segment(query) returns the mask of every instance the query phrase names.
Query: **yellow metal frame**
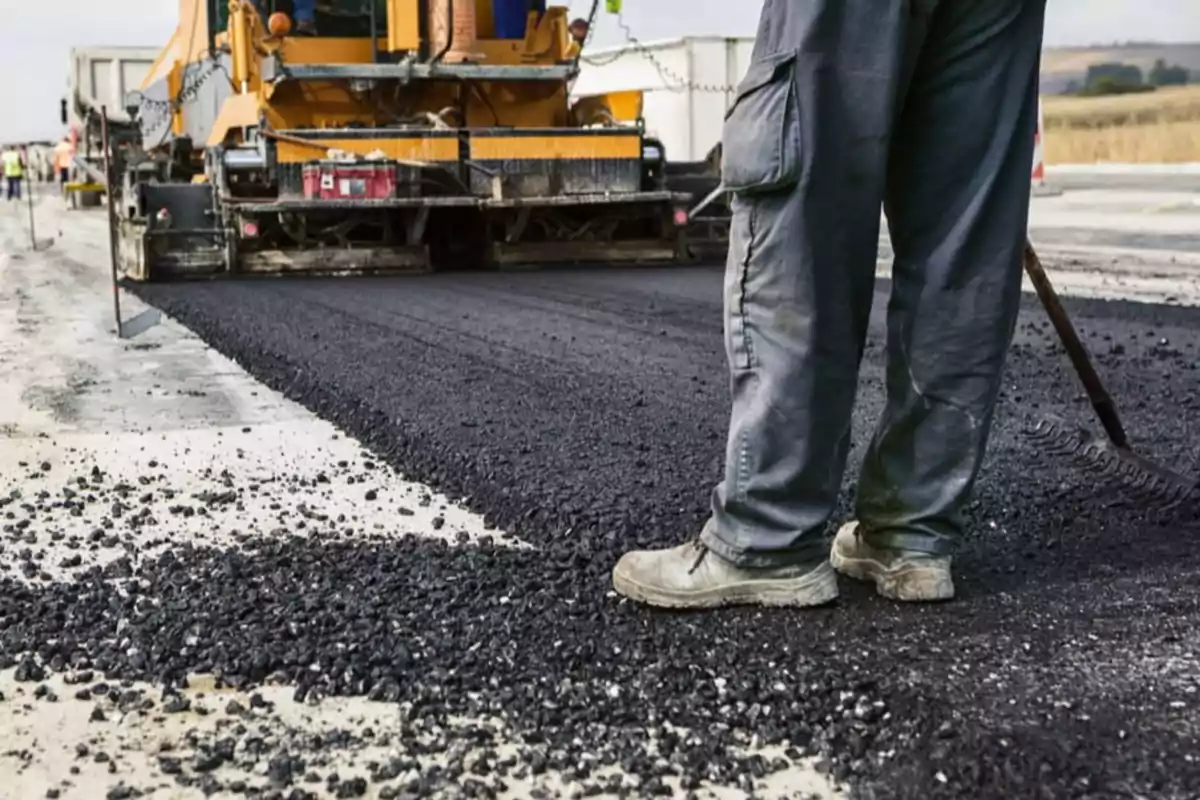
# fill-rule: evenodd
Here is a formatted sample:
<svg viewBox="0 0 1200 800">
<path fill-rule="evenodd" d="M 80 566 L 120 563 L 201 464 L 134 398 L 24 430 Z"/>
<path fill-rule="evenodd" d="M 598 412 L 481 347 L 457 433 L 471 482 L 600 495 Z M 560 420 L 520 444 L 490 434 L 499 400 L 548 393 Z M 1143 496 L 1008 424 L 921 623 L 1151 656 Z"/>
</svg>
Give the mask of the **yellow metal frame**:
<svg viewBox="0 0 1200 800">
<path fill-rule="evenodd" d="M 387 40 L 385 50 L 392 52 L 413 51 L 420 48 L 420 30 L 418 22 L 420 5 L 419 0 L 387 0 Z"/>
<path fill-rule="evenodd" d="M 327 149 L 338 149 L 364 156 L 374 151 L 381 151 L 388 159 L 415 161 L 430 163 L 446 163 L 458 161 L 459 155 L 459 144 L 456 138 L 414 135 L 374 139 L 328 138 L 312 141 L 311 145 L 288 141 L 277 142 L 276 155 L 277 163 L 286 164 L 303 163 L 323 157 Z"/>
<path fill-rule="evenodd" d="M 474 136 L 470 138 L 470 155 L 475 160 L 500 160 L 513 159 L 536 160 L 574 159 L 584 160 L 603 159 L 636 159 L 641 157 L 641 135 L 635 131 L 625 135 L 614 135 L 588 134 L 585 132 L 573 135 L 494 135 Z"/>
<path fill-rule="evenodd" d="M 372 49 L 369 37 L 349 38 L 288 36 L 272 38 L 250 0 L 229 0 L 229 26 L 213 38 L 215 48 L 229 53 L 232 95 L 224 102 L 204 144 L 209 147 L 240 142 L 244 131 L 263 125 L 278 130 L 347 128 L 352 123 L 376 128 L 413 115 L 438 115 L 453 128 L 580 129 L 588 126 L 632 123 L 641 118 L 642 92 L 619 92 L 584 98 L 571 105 L 566 81 L 512 81 L 412 82 L 391 96 L 356 93 L 348 80 L 263 82 L 263 59 L 277 55 L 286 65 L 371 64 Z M 522 40 L 495 40 L 490 0 L 476 0 L 478 38 L 472 47 L 485 65 L 555 66 L 570 62 L 577 52 L 568 30 L 568 8 L 551 6 L 540 18 L 532 13 Z M 560 140 L 522 137 L 474 139 L 475 157 L 498 158 L 504 149 L 514 158 L 640 158 L 640 133 L 628 137 L 574 136 Z M 206 59 L 209 38 L 206 0 L 179 0 L 180 24 L 150 70 L 142 88 L 164 80 L 173 98 L 178 95 L 187 66 Z M 381 52 L 417 51 L 420 47 L 419 0 L 386 0 L 387 16 L 375 49 Z M 361 153 L 379 149 L 396 157 L 438 161 L 457 159 L 448 143 L 391 138 L 383 140 L 321 140 L 333 147 Z M 185 107 L 172 110 L 172 128 L 176 134 L 183 134 Z M 301 155 L 280 144 L 280 160 L 287 162 Z"/>
</svg>

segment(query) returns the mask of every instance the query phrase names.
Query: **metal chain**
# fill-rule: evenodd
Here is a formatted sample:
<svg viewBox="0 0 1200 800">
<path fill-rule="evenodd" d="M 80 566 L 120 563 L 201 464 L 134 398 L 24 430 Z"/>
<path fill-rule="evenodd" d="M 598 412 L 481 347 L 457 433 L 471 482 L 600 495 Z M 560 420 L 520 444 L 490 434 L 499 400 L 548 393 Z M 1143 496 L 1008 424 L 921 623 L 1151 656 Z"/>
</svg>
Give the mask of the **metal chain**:
<svg viewBox="0 0 1200 800">
<path fill-rule="evenodd" d="M 737 89 L 734 85 L 705 84 L 690 81 L 667 66 L 645 45 L 635 36 L 619 11 L 615 16 L 618 27 L 622 30 L 627 44 L 632 46 L 633 50 L 647 60 L 656 70 L 663 81 L 664 88 L 674 92 L 692 91 L 704 93 L 726 93 Z M 628 49 L 608 56 L 598 57 L 581 56 L 580 60 L 592 66 L 603 66 L 613 63 L 627 54 Z M 585 47 L 590 43 L 594 28 L 589 26 Z"/>
<path fill-rule="evenodd" d="M 162 100 L 152 99 L 139 92 L 139 119 L 143 120 L 142 125 L 143 129 L 152 129 L 158 127 L 176 111 L 198 99 L 200 90 L 211 77 L 224 69 L 216 58 L 211 58 L 198 69 L 185 69 L 183 85 L 175 97 L 170 100 Z"/>
</svg>

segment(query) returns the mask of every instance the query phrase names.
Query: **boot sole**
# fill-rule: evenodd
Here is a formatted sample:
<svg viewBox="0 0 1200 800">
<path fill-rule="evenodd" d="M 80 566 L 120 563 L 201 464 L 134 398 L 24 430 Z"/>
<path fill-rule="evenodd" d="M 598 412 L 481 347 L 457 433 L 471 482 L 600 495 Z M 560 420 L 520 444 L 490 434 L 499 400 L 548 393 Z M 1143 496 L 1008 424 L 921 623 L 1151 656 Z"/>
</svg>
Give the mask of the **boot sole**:
<svg viewBox="0 0 1200 800">
<path fill-rule="evenodd" d="M 614 571 L 613 586 L 618 593 L 632 600 L 660 608 L 683 609 L 704 609 L 738 605 L 754 605 L 768 607 L 815 607 L 833 602 L 838 596 L 836 575 L 829 563 L 824 563 L 798 578 L 754 580 L 728 584 L 700 591 L 683 593 L 662 590 L 640 584 L 622 573 Z"/>
<path fill-rule="evenodd" d="M 909 564 L 893 569 L 875 560 L 847 556 L 836 543 L 831 549 L 830 562 L 836 571 L 853 579 L 874 583 L 878 594 L 889 599 L 906 602 L 932 602 L 953 599 L 955 592 L 952 580 L 944 570 Z"/>
</svg>

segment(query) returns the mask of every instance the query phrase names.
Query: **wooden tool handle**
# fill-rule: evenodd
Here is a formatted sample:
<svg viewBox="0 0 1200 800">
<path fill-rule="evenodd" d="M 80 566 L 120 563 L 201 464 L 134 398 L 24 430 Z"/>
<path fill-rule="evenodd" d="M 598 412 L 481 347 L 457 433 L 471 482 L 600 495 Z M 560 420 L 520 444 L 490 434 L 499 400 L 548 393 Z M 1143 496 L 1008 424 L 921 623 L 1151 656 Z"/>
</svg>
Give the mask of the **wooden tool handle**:
<svg viewBox="0 0 1200 800">
<path fill-rule="evenodd" d="M 1024 254 L 1024 267 L 1083 385 L 1091 403 L 1109 439 L 1115 446 L 1125 450 L 1130 449 L 1130 445 L 1114 403 L 1092 363 L 1084 344 L 1077 334 L 1068 314 L 1059 299 L 1031 243 L 1026 239 Z"/>
</svg>

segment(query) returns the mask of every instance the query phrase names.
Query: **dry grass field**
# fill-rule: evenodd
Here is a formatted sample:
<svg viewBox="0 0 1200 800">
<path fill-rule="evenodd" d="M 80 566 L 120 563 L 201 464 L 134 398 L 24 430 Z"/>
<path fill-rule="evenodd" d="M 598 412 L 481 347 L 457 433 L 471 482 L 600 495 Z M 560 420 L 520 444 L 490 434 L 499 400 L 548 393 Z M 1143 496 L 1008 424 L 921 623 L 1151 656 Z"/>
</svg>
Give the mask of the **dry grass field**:
<svg viewBox="0 0 1200 800">
<path fill-rule="evenodd" d="M 1051 96 L 1044 97 L 1044 144 L 1046 163 L 1051 164 L 1111 162 L 1138 163 L 1169 163 L 1200 162 L 1200 84 L 1185 87 L 1167 88 L 1148 93 L 1094 98 Z"/>
</svg>

